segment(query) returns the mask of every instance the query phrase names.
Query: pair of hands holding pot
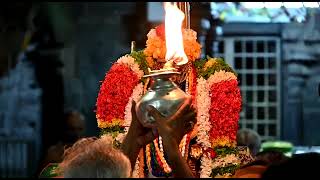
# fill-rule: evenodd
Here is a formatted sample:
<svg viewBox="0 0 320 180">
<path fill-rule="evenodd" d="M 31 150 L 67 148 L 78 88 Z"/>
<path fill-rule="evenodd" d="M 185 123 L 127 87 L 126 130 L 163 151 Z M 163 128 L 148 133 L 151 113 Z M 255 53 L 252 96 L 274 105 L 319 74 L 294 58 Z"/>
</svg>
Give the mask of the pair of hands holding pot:
<svg viewBox="0 0 320 180">
<path fill-rule="evenodd" d="M 140 150 L 160 135 L 162 137 L 163 145 L 165 151 L 168 157 L 168 162 L 170 166 L 174 169 L 173 176 L 176 177 L 193 177 L 193 174 L 187 163 L 179 151 L 179 144 L 185 134 L 191 131 L 196 123 L 196 113 L 194 109 L 191 104 L 191 98 L 190 97 L 179 109 L 175 114 L 168 119 L 162 116 L 160 112 L 155 108 L 151 106 L 148 107 L 149 114 L 155 119 L 154 126 L 151 128 L 145 128 L 140 122 L 136 114 L 136 103 L 133 101 L 131 110 L 132 114 L 132 121 L 128 132 L 121 146 L 123 153 L 126 154 L 130 161 L 133 169 Z"/>
<path fill-rule="evenodd" d="M 181 106 L 175 114 L 168 119 L 161 114 L 157 109 L 149 105 L 147 109 L 149 113 L 155 120 L 154 124 L 152 128 L 147 128 L 143 127 L 138 118 L 136 114 L 135 108 L 136 104 L 135 102 L 132 103 L 132 107 L 131 111 L 132 115 L 132 121 L 129 132 L 134 130 L 134 133 L 132 132 L 136 137 L 136 142 L 139 146 L 143 147 L 151 142 L 160 135 L 165 143 L 163 144 L 179 145 L 180 142 L 185 134 L 191 131 L 196 123 L 196 113 L 194 109 L 191 104 L 191 98 L 189 97 L 185 103 Z"/>
</svg>

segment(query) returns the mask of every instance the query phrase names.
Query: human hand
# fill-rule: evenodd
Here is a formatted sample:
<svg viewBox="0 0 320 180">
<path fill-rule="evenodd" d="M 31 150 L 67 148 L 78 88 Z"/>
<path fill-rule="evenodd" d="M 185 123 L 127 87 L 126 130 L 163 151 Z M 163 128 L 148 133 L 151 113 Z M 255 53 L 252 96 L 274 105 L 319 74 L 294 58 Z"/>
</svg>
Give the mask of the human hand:
<svg viewBox="0 0 320 180">
<path fill-rule="evenodd" d="M 136 113 L 136 103 L 134 100 L 132 103 L 131 113 L 132 115 L 132 120 L 127 137 L 131 140 L 133 141 L 130 143 L 136 142 L 140 148 L 148 144 L 158 136 L 156 129 L 152 128 L 147 128 L 142 125 L 139 120 Z"/>
<path fill-rule="evenodd" d="M 160 136 L 165 140 L 173 140 L 176 142 L 173 142 L 179 144 L 185 134 L 191 131 L 196 123 L 196 112 L 194 108 L 192 107 L 191 102 L 191 98 L 189 97 L 185 103 L 181 106 L 175 114 L 168 119 L 161 114 L 157 109 L 150 105 L 147 110 L 149 111 L 150 115 L 154 117 L 155 121 L 156 127 Z"/>
<path fill-rule="evenodd" d="M 196 114 L 195 110 L 191 105 L 191 98 L 188 99 L 179 109 L 175 114 L 168 119 L 163 116 L 157 109 L 150 105 L 148 108 L 149 113 L 154 117 L 156 126 L 160 136 L 162 137 L 164 149 L 168 157 L 168 162 L 170 166 L 174 169 L 174 177 L 193 177 L 192 171 L 185 160 L 182 156 L 179 150 L 179 144 L 181 140 L 185 134 L 191 131 L 196 123 Z"/>
<path fill-rule="evenodd" d="M 138 156 L 140 150 L 145 146 L 151 142 L 158 136 L 155 131 L 151 130 L 153 129 L 143 127 L 138 118 L 137 117 L 135 108 L 136 104 L 133 100 L 131 109 L 132 117 L 132 121 L 128 132 L 123 142 L 122 143 L 121 148 L 124 154 L 129 158 L 132 165 L 134 165 Z M 132 166 L 132 171 L 134 167 L 135 166 Z"/>
</svg>

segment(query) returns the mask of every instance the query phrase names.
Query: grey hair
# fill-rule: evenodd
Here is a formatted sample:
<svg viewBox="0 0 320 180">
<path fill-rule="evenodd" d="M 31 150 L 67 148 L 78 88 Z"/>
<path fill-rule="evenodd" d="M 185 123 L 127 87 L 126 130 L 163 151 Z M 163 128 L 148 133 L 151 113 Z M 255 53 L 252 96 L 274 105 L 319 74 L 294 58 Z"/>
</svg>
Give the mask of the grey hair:
<svg viewBox="0 0 320 180">
<path fill-rule="evenodd" d="M 238 146 L 245 146 L 249 147 L 250 150 L 252 155 L 256 155 L 259 152 L 261 144 L 261 139 L 259 135 L 256 131 L 250 129 L 246 129 L 246 128 L 238 131 L 237 136 L 237 142 Z"/>
<path fill-rule="evenodd" d="M 62 174 L 64 178 L 127 178 L 131 176 L 131 165 L 129 159 L 119 150 L 114 148 L 112 143 L 113 141 L 111 137 L 107 136 L 103 136 L 100 138 L 84 138 L 75 143 L 73 146 L 65 151 L 65 156 L 63 162 L 59 164 L 59 169 Z"/>
</svg>

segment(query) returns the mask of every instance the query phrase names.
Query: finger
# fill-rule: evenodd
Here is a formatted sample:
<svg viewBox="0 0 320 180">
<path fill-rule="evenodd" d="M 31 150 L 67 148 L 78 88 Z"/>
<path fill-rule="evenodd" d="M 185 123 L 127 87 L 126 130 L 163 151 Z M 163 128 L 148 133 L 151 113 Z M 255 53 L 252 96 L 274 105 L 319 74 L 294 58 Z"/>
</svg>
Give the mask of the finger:
<svg viewBox="0 0 320 180">
<path fill-rule="evenodd" d="M 192 111 L 191 112 L 187 112 L 189 113 L 183 115 L 183 117 L 176 119 L 170 119 L 170 123 L 171 127 L 180 129 L 186 129 L 191 123 L 194 126 L 197 122 L 196 113 Z"/>
<path fill-rule="evenodd" d="M 151 116 L 155 119 L 156 123 L 158 123 L 162 124 L 163 122 L 164 117 L 163 116 L 156 108 L 150 105 L 148 105 L 147 108 L 147 110 L 150 116 Z"/>
<path fill-rule="evenodd" d="M 195 122 L 196 122 L 196 116 L 197 116 L 195 111 L 191 110 L 187 111 L 189 112 L 185 112 L 179 116 L 182 116 L 178 118 L 172 118 L 168 121 L 171 123 L 173 123 L 172 125 L 176 124 L 174 125 L 176 126 L 181 126 L 178 124 L 184 124 L 189 121 L 191 120 Z"/>
<path fill-rule="evenodd" d="M 191 101 L 192 103 L 191 99 L 192 100 L 190 96 L 188 96 L 187 99 L 178 110 L 177 113 L 177 114 L 181 115 L 179 114 L 184 114 L 186 112 L 190 111 L 191 105 Z"/>
<path fill-rule="evenodd" d="M 136 102 L 133 100 L 132 99 L 132 103 L 131 112 L 132 116 L 136 116 L 136 108 L 135 110 L 136 106 Z"/>
<path fill-rule="evenodd" d="M 185 107 L 191 106 L 192 102 L 192 100 L 191 96 L 187 96 L 187 98 L 183 105 L 182 104 L 182 108 L 186 108 Z"/>
<path fill-rule="evenodd" d="M 148 133 L 143 136 L 140 136 L 137 140 L 139 144 L 139 145 L 144 146 L 148 144 L 154 140 L 157 136 L 156 137 L 152 131 L 149 131 Z"/>
</svg>

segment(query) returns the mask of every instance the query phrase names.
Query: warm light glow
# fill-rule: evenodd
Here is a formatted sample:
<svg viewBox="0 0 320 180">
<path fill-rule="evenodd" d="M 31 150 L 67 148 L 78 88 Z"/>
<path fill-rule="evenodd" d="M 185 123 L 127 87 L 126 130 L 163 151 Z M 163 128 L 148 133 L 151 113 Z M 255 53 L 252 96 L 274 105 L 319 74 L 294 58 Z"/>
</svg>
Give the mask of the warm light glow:
<svg viewBox="0 0 320 180">
<path fill-rule="evenodd" d="M 178 8 L 176 3 L 166 2 L 164 3 L 165 13 L 165 28 L 166 50 L 166 58 L 165 56 L 166 61 L 174 60 L 177 65 L 182 65 L 187 63 L 188 59 L 184 51 L 183 41 L 182 30 L 182 24 L 185 17 L 184 13 Z"/>
</svg>

